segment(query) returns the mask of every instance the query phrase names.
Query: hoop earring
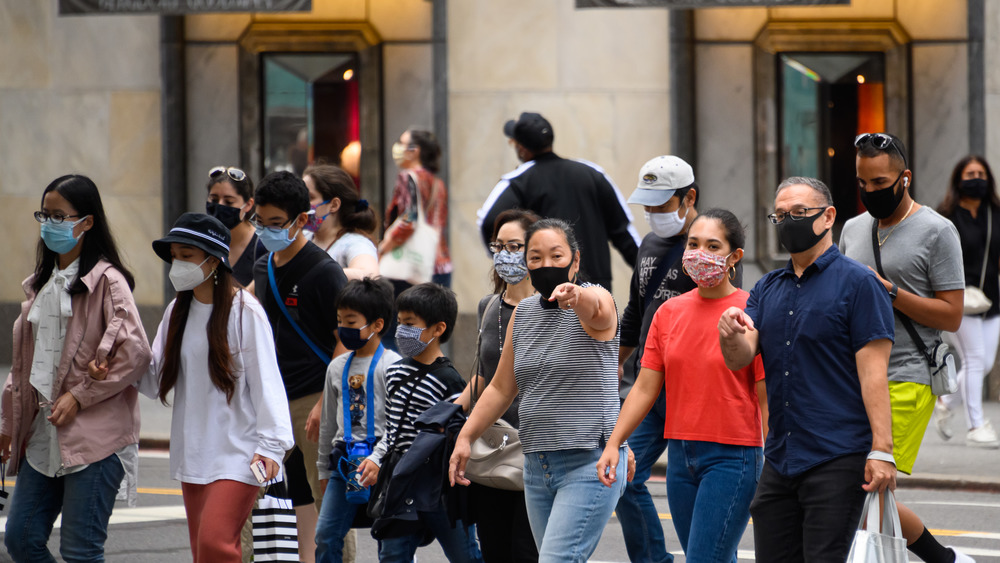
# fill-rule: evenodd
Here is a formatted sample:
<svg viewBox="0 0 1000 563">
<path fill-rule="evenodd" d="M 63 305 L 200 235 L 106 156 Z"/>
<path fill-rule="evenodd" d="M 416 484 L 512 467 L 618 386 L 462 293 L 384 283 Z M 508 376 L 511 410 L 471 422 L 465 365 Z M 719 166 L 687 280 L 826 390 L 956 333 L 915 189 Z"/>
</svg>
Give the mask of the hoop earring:
<svg viewBox="0 0 1000 563">
<path fill-rule="evenodd" d="M 735 281 L 736 276 L 736 272 L 734 264 L 733 266 L 730 266 L 729 271 L 729 276 L 731 281 Z"/>
</svg>

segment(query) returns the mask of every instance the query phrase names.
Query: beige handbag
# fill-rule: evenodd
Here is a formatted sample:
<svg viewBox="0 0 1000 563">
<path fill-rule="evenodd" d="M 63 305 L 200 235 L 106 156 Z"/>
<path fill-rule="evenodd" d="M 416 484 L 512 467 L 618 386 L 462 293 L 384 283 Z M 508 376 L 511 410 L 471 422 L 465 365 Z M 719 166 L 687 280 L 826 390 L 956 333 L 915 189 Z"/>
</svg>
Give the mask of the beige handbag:
<svg viewBox="0 0 1000 563">
<path fill-rule="evenodd" d="M 498 489 L 516 491 L 524 491 L 523 472 L 524 456 L 517 429 L 502 419 L 498 419 L 484 434 L 471 445 L 471 454 L 466 466 L 465 475 L 471 482 Z M 472 398 L 473 409 L 478 395 L 478 381 L 479 353 L 483 329 L 486 319 L 486 312 L 501 297 L 497 295 L 492 299 L 484 310 L 483 318 L 476 344 L 476 354 L 472 376 L 473 383 Z"/>
</svg>

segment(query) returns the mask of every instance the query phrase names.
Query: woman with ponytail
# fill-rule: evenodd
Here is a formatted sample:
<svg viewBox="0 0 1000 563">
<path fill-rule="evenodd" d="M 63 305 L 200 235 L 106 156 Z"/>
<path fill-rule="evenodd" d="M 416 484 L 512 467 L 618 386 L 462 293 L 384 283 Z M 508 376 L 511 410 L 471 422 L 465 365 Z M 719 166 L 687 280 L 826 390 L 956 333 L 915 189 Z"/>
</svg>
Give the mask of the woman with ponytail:
<svg viewBox="0 0 1000 563">
<path fill-rule="evenodd" d="M 313 232 L 312 242 L 321 247 L 342 266 L 348 279 L 359 279 L 378 276 L 378 252 L 371 238 L 376 228 L 376 216 L 366 200 L 360 198 L 359 192 L 351 176 L 339 167 L 328 165 L 309 166 L 304 172 L 303 179 L 309 191 L 312 215 L 305 229 Z"/>
<path fill-rule="evenodd" d="M 166 404 L 171 392 L 173 405 L 170 446 L 170 468 L 172 477 L 181 483 L 194 562 L 241 562 L 240 532 L 254 504 L 261 482 L 250 467 L 261 462 L 265 481 L 276 477 L 285 452 L 294 445 L 288 407 L 276 360 L 271 329 L 262 306 L 244 290 L 235 286 L 229 259 L 230 232 L 218 219 L 204 214 L 186 213 L 179 218 L 167 236 L 152 243 L 157 256 L 172 264 L 168 275 L 178 295 L 167 307 L 153 343 L 153 360 L 140 383 L 139 391 Z M 100 371 L 90 375 L 100 379 Z"/>
</svg>

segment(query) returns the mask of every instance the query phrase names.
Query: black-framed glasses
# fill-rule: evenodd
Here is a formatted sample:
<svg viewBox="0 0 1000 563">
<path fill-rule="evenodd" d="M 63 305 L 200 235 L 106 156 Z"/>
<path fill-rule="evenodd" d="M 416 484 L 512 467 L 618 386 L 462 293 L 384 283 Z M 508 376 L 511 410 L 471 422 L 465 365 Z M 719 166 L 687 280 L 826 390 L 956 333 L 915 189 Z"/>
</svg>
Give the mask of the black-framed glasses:
<svg viewBox="0 0 1000 563">
<path fill-rule="evenodd" d="M 901 149 L 897 145 L 894 138 L 888 134 L 884 133 L 863 133 L 856 136 L 854 146 L 859 149 L 866 145 L 870 145 L 879 150 L 886 150 L 890 147 L 896 151 L 902 159 L 905 165 L 907 165 L 907 160 Z"/>
<path fill-rule="evenodd" d="M 255 228 L 263 229 L 267 229 L 273 232 L 277 233 L 282 231 L 293 219 L 290 219 L 278 226 L 264 225 L 260 220 L 259 216 L 255 213 L 249 218 L 249 223 Z"/>
<path fill-rule="evenodd" d="M 40 223 L 50 222 L 53 224 L 61 224 L 67 219 L 80 217 L 80 215 L 64 215 L 60 213 L 55 213 L 51 214 L 43 211 L 37 211 L 33 213 L 33 215 L 36 221 Z"/>
<path fill-rule="evenodd" d="M 235 167 L 215 166 L 209 172 L 209 177 L 213 179 L 217 178 L 223 173 L 227 174 L 229 178 L 240 183 L 246 179 L 246 173 L 240 169 Z"/>
<path fill-rule="evenodd" d="M 525 247 L 525 243 L 509 242 L 502 244 L 498 242 L 491 242 L 488 246 L 492 253 L 497 253 L 501 251 L 501 250 L 505 250 L 511 253 L 515 253 L 521 251 Z"/>
<path fill-rule="evenodd" d="M 821 210 L 826 210 L 829 206 L 823 206 L 819 207 L 810 207 L 796 208 L 788 212 L 778 212 L 767 215 L 767 217 L 772 224 L 777 225 L 783 222 L 786 217 L 790 217 L 793 221 L 799 221 L 816 216 L 808 214 L 810 211 Z"/>
</svg>

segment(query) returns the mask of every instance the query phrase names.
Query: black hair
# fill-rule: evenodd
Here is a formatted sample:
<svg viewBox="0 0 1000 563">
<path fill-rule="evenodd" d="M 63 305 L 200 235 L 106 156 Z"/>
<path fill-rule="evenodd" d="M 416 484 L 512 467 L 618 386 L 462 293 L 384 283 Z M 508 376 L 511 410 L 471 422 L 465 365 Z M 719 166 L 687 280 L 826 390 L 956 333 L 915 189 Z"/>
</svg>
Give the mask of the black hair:
<svg viewBox="0 0 1000 563">
<path fill-rule="evenodd" d="M 697 222 L 703 219 L 715 219 L 721 224 L 725 233 L 726 242 L 729 244 L 731 251 L 744 248 L 746 240 L 746 230 L 735 214 L 728 210 L 719 208 L 714 208 L 698 215 L 692 222 L 692 226 Z"/>
<path fill-rule="evenodd" d="M 775 193 L 776 197 L 783 189 L 797 185 L 804 185 L 810 188 L 819 194 L 826 206 L 833 206 L 834 204 L 832 193 L 829 188 L 825 183 L 818 179 L 810 177 L 796 176 L 791 176 L 782 181 L 778 186 Z"/>
<path fill-rule="evenodd" d="M 681 202 L 683 200 L 691 189 L 695 189 L 695 200 L 693 206 L 697 208 L 698 201 L 701 195 L 701 189 L 696 182 L 692 182 L 689 186 L 676 190 L 674 194 L 671 197 L 677 196 Z"/>
<path fill-rule="evenodd" d="M 545 218 L 536 222 L 528 228 L 525 237 L 525 250 L 527 251 L 532 236 L 536 233 L 543 230 L 556 230 L 562 232 L 565 237 L 571 252 L 575 259 L 576 253 L 581 249 L 572 226 L 567 222 L 558 218 Z"/>
<path fill-rule="evenodd" d="M 945 217 L 952 217 L 960 199 L 959 187 L 962 181 L 962 175 L 966 167 L 973 162 L 977 162 L 984 168 L 987 178 L 989 204 L 995 209 L 1000 209 L 1000 200 L 996 192 L 996 184 L 990 167 L 984 157 L 977 155 L 970 155 L 961 159 L 954 168 L 951 174 L 946 195 L 936 210 Z"/>
<path fill-rule="evenodd" d="M 44 206 L 44 197 L 50 192 L 54 191 L 64 198 L 76 211 L 78 221 L 90 215 L 93 225 L 82 237 L 82 244 L 77 279 L 70 285 L 69 294 L 74 295 L 87 292 L 89 288 L 81 281 L 101 259 L 106 260 L 126 278 L 130 290 L 134 289 L 134 278 L 132 273 L 124 266 L 109 226 L 97 186 L 90 178 L 80 175 L 64 175 L 52 181 L 43 191 L 40 208 Z M 31 287 L 36 293 L 42 289 L 49 279 L 55 266 L 58 254 L 51 250 L 39 239 L 36 252 L 36 263 Z"/>
<path fill-rule="evenodd" d="M 384 334 L 394 320 L 393 285 L 385 279 L 366 277 L 360 280 L 352 280 L 345 285 L 338 294 L 336 309 L 349 309 L 360 313 L 370 323 L 381 318 L 385 323 L 379 334 Z"/>
<path fill-rule="evenodd" d="M 212 187 L 218 184 L 225 183 L 229 184 L 239 196 L 243 198 L 244 202 L 247 202 L 254 197 L 254 185 L 252 180 L 249 175 L 244 172 L 244 179 L 239 181 L 234 180 L 227 172 L 220 172 L 214 176 L 210 176 L 206 187 L 206 191 L 211 192 Z M 244 221 L 248 220 L 254 213 L 256 206 L 252 206 L 250 210 L 245 214 Z"/>
<path fill-rule="evenodd" d="M 411 287 L 400 293 L 396 300 L 396 309 L 400 312 L 408 312 L 412 313 L 424 321 L 428 327 L 440 322 L 445 322 L 446 328 L 439 340 L 442 344 L 450 339 L 457 317 L 458 304 L 454 291 L 434 283 L 423 283 Z"/>
<path fill-rule="evenodd" d="M 409 129 L 411 145 L 417 146 L 420 150 L 419 157 L 422 167 L 436 175 L 440 169 L 441 148 L 436 138 L 432 132 L 418 129 Z"/>
<path fill-rule="evenodd" d="M 495 220 L 491 241 L 496 241 L 501 227 L 506 224 L 512 222 L 518 222 L 526 232 L 535 223 L 540 220 L 539 216 L 530 210 L 516 209 L 509 209 L 500 213 Z M 503 292 L 507 285 L 495 270 L 492 267 L 490 276 L 494 294 L 499 294 Z M 525 247 L 522 252 L 526 251 L 526 242 Z"/>
<path fill-rule="evenodd" d="M 340 206 L 336 214 L 344 233 L 357 232 L 368 235 L 376 231 L 377 223 L 375 214 L 366 201 L 362 202 L 359 191 L 350 175 L 339 167 L 331 165 L 315 165 L 305 169 L 303 176 L 310 176 L 313 180 L 316 189 L 320 194 L 324 202 L 336 198 L 340 200 Z"/>
<path fill-rule="evenodd" d="M 891 163 L 897 167 L 900 172 L 905 171 L 908 167 L 908 159 L 905 146 L 900 138 L 888 133 L 882 133 L 890 138 L 892 142 L 884 148 L 879 149 L 870 141 L 863 144 L 857 150 L 857 156 L 868 158 L 876 158 L 884 154 L 888 155 Z"/>
<path fill-rule="evenodd" d="M 308 189 L 303 180 L 292 173 L 287 171 L 271 172 L 260 181 L 255 193 L 255 202 L 258 207 L 266 205 L 274 206 L 286 212 L 289 220 L 294 220 L 301 214 L 310 211 L 310 205 Z"/>
</svg>

